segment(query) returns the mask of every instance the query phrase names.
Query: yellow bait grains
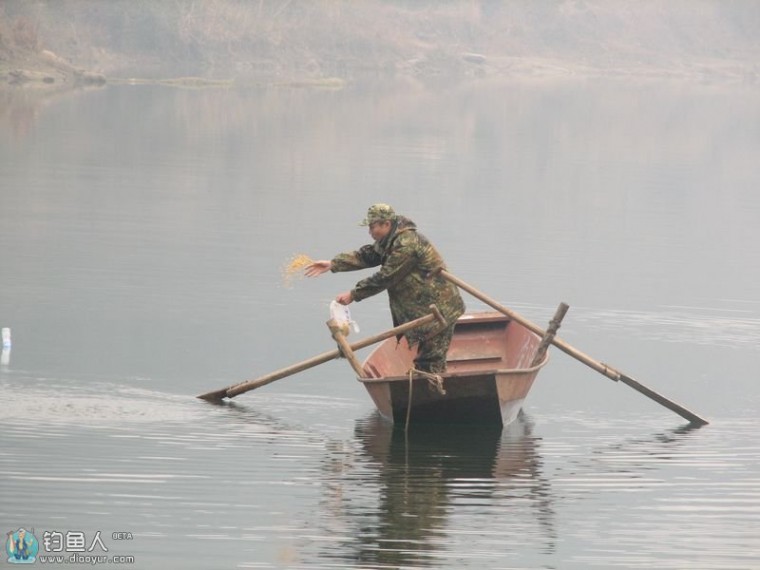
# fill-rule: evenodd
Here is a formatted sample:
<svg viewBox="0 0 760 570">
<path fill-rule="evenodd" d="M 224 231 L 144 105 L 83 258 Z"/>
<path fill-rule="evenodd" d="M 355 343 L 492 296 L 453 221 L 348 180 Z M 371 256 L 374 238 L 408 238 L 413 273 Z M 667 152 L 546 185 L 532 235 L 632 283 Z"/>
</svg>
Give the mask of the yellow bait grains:
<svg viewBox="0 0 760 570">
<path fill-rule="evenodd" d="M 291 287 L 293 280 L 297 277 L 303 277 L 303 269 L 315 261 L 305 254 L 296 254 L 284 265 L 282 271 L 283 285 L 286 287 Z"/>
</svg>

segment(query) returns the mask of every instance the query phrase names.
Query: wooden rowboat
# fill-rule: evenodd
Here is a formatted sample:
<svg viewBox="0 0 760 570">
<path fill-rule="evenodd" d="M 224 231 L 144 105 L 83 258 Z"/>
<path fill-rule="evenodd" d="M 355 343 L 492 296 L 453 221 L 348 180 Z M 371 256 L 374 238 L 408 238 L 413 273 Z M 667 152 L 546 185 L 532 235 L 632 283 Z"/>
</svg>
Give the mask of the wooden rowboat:
<svg viewBox="0 0 760 570">
<path fill-rule="evenodd" d="M 414 421 L 445 422 L 497 421 L 506 426 L 517 416 L 539 370 L 546 362 L 546 350 L 551 344 L 610 379 L 628 386 L 683 417 L 696 426 L 708 425 L 708 421 L 609 365 L 594 359 L 554 336 L 568 307 L 564 302 L 560 304 L 548 328 L 544 330 L 442 268 L 439 274 L 499 312 L 464 316 L 458 323 L 450 350 L 448 371 L 434 383 L 439 396 L 424 391 L 418 378 L 407 375 L 413 361 L 413 351 L 403 342 L 397 345 L 390 338 L 443 318 L 435 306 L 431 305 L 431 313 L 374 336 L 349 345 L 342 324 L 331 318 L 327 323 L 338 348 L 263 376 L 199 395 L 198 398 L 213 402 L 219 402 L 342 356 L 346 358 L 371 395 L 382 415 L 393 421 L 399 421 L 403 409 L 406 425 L 410 422 L 414 410 Z M 353 351 L 383 341 L 362 366 Z M 409 378 L 405 393 L 400 387 L 402 380 Z"/>
<path fill-rule="evenodd" d="M 410 423 L 490 423 L 506 426 L 516 419 L 538 373 L 548 360 L 548 354 L 544 352 L 536 362 L 535 357 L 542 338 L 518 322 L 500 313 L 487 312 L 464 315 L 457 322 L 447 358 L 447 372 L 440 375 L 440 381 L 425 375 L 409 374 L 416 351 L 408 346 L 404 338 L 398 344 L 395 338 L 387 339 L 375 348 L 362 365 L 363 377 L 357 378 L 366 388 L 383 418 L 402 425 Z"/>
</svg>

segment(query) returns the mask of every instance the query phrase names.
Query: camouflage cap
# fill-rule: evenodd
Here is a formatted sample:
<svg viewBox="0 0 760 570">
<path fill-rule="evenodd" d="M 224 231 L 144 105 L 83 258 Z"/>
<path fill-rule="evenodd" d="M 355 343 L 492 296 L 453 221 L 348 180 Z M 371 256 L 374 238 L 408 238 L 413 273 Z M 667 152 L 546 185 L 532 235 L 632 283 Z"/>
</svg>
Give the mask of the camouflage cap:
<svg viewBox="0 0 760 570">
<path fill-rule="evenodd" d="M 385 221 L 392 221 L 396 219 L 396 214 L 392 207 L 389 205 L 381 203 L 377 203 L 369 207 L 366 218 L 358 225 L 363 226 L 368 226 L 373 223 Z"/>
</svg>

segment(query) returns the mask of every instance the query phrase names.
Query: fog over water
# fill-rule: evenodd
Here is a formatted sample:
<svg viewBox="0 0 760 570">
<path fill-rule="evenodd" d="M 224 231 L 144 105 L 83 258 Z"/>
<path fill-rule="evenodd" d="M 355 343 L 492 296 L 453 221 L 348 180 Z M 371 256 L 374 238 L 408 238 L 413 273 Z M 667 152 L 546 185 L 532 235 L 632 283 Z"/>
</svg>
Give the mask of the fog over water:
<svg viewBox="0 0 760 570">
<path fill-rule="evenodd" d="M 203 89 L 115 84 L 67 92 L 0 90 L 0 326 L 12 329 L 0 363 L 0 515 L 6 534 L 25 527 L 39 540 L 40 555 L 76 554 L 43 538 L 82 532 L 88 548 L 99 531 L 104 545 L 82 554 L 134 557 L 133 568 L 647 568 L 754 569 L 760 556 L 760 465 L 757 367 L 760 362 L 760 195 L 760 93 L 753 81 L 730 78 L 542 74 L 528 78 L 488 72 L 479 77 L 349 77 L 328 89 L 245 82 Z M 536 323 L 546 324 L 561 300 L 571 305 L 559 336 L 593 357 L 617 368 L 710 420 L 700 429 L 620 383 L 612 382 L 555 349 L 528 396 L 522 418 L 507 429 L 421 427 L 406 435 L 382 422 L 345 360 L 331 362 L 215 406 L 194 395 L 257 376 L 335 348 L 326 325 L 329 301 L 367 272 L 283 281 L 283 266 L 295 253 L 323 259 L 368 242 L 366 229 L 357 226 L 371 203 L 389 202 L 437 244 L 453 273 Z M 390 328 L 387 300 L 383 295 L 350 305 L 363 338 Z M 470 311 L 485 309 L 475 298 L 464 296 Z M 751 30 L 752 18 L 735 23 Z"/>
</svg>

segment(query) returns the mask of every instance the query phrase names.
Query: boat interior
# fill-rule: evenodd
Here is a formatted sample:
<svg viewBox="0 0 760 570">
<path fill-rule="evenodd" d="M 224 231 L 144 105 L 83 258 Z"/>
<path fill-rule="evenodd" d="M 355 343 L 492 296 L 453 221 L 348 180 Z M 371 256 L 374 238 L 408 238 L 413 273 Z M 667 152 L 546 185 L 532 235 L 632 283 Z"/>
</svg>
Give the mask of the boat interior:
<svg viewBox="0 0 760 570">
<path fill-rule="evenodd" d="M 467 314 L 461 317 L 457 322 L 453 339 L 447 356 L 447 374 L 452 376 L 467 373 L 500 370 L 520 369 L 529 367 L 540 340 L 537 335 L 500 313 L 487 312 Z M 378 345 L 366 360 L 363 366 L 367 378 L 385 378 L 406 376 L 413 365 L 416 349 L 410 349 L 404 338 L 398 344 L 394 337 Z"/>
</svg>

